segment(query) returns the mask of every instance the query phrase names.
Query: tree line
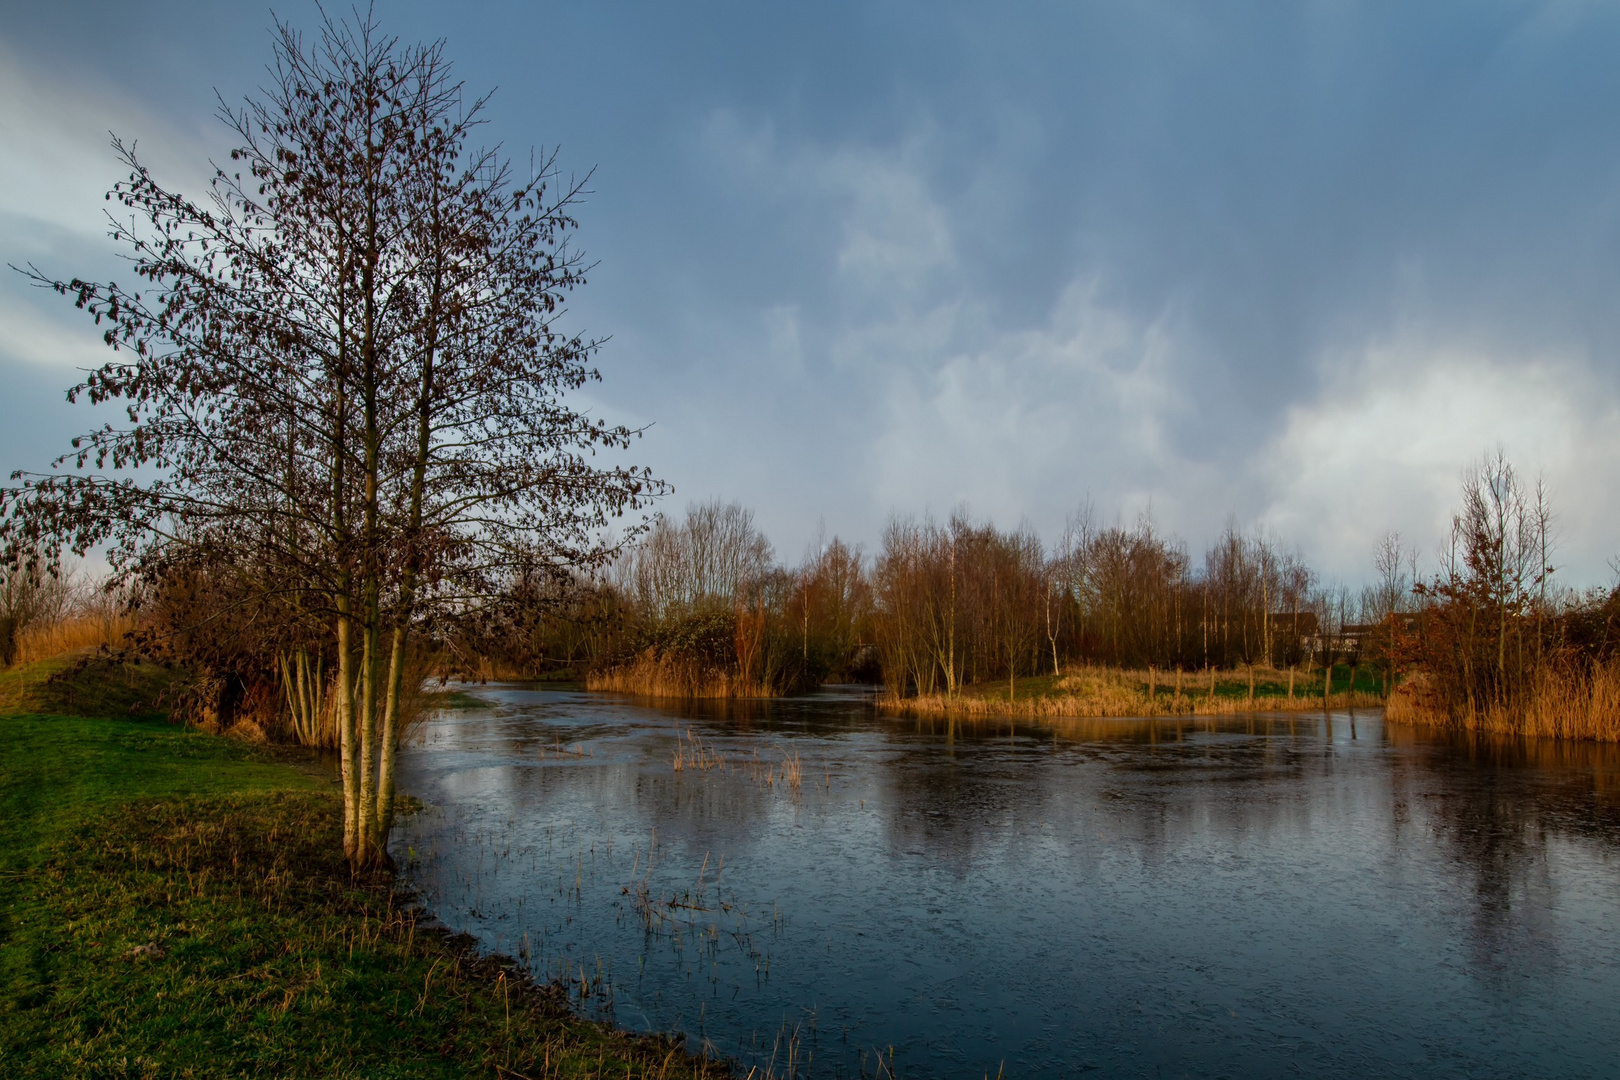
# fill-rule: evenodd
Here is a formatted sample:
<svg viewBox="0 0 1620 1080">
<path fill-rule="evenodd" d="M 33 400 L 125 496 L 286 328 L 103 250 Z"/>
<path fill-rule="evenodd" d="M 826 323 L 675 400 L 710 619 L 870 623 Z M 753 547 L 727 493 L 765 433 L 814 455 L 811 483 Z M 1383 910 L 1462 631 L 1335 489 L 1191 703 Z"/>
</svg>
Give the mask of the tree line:
<svg viewBox="0 0 1620 1080">
<path fill-rule="evenodd" d="M 747 509 L 733 503 L 693 504 L 681 518 L 658 515 L 646 537 L 601 574 L 577 576 L 537 604 L 524 636 L 486 639 L 465 651 L 500 656 L 509 670 L 585 679 L 604 688 L 703 695 L 784 693 L 839 679 L 881 682 L 892 697 L 951 695 L 1000 680 L 1012 695 L 1020 678 L 1060 674 L 1076 664 L 1190 673 L 1260 668 L 1322 671 L 1339 664 L 1374 673 L 1387 697 L 1408 674 L 1418 671 L 1425 720 L 1468 725 L 1484 713 L 1523 711 L 1550 692 L 1601 697 L 1620 648 L 1620 588 L 1577 590 L 1557 586 L 1552 565 L 1552 510 L 1543 484 L 1527 489 L 1500 453 L 1468 470 L 1451 536 L 1431 573 L 1420 573 L 1417 552 L 1397 534 L 1387 534 L 1370 553 L 1370 582 L 1354 589 L 1327 581 L 1276 540 L 1229 526 L 1197 558 L 1145 518 L 1132 525 L 1101 525 L 1090 509 L 1076 515 L 1052 544 L 1023 527 L 1005 531 L 960 511 L 943 521 L 908 516 L 891 520 L 872 554 L 837 539 L 816 545 L 797 566 L 780 563 Z"/>
<path fill-rule="evenodd" d="M 881 682 L 896 696 L 956 693 L 965 686 L 1046 674 L 1080 663 L 1187 671 L 1254 666 L 1318 665 L 1348 658 L 1389 665 L 1397 658 L 1368 626 L 1415 610 L 1411 571 L 1398 538 L 1388 541 L 1389 572 L 1383 585 L 1353 591 L 1325 584 L 1299 557 L 1270 539 L 1228 527 L 1195 566 L 1183 542 L 1162 533 L 1147 518 L 1132 526 L 1098 524 L 1093 512 L 1079 514 L 1050 546 L 1025 527 L 1005 531 L 960 511 L 946 520 L 894 518 L 871 555 L 839 539 L 817 544 L 797 566 L 780 563 L 748 510 L 731 502 L 690 505 L 682 518 L 658 515 L 648 533 L 602 573 L 578 576 L 528 600 L 534 614 L 527 626 L 457 643 L 452 653 L 495 658 L 507 670 L 595 679 L 599 685 L 635 690 L 637 676 L 604 678 L 602 673 L 634 670 L 717 692 L 781 693 L 843 678 Z"/>
</svg>

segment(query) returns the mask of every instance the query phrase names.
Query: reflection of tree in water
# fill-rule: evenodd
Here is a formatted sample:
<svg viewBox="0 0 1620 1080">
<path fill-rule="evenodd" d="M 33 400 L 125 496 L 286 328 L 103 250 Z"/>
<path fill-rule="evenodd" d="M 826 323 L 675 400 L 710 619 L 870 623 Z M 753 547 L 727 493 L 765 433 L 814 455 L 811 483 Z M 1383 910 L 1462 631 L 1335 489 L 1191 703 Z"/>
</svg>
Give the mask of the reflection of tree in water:
<svg viewBox="0 0 1620 1080">
<path fill-rule="evenodd" d="M 1560 840 L 1620 848 L 1620 747 L 1602 744 L 1424 734 L 1392 728 L 1391 742 L 1411 751 L 1398 757 L 1394 785 L 1399 829 L 1403 806 L 1417 807 L 1439 844 L 1439 852 L 1467 883 L 1471 896 L 1471 954 L 1479 970 L 1498 976 L 1545 968 L 1559 962 L 1552 916 L 1557 901 L 1555 851 Z"/>
<path fill-rule="evenodd" d="M 1227 835 L 1262 834 L 1292 821 L 1302 782 L 1334 766 L 1315 744 L 1297 739 L 1301 722 L 1284 716 L 1138 720 L 1060 719 L 1033 725 L 977 721 L 917 720 L 897 722 L 894 738 L 900 750 L 884 763 L 890 793 L 886 806 L 889 841 L 894 851 L 924 854 L 962 874 L 985 843 L 999 839 L 1013 822 L 1048 821 L 1066 835 L 1079 833 L 1129 844 L 1147 864 L 1161 864 L 1182 836 L 1212 828 Z M 1286 736 L 1273 739 L 1251 737 L 1268 733 Z"/>
<path fill-rule="evenodd" d="M 802 697 L 698 699 L 656 702 L 658 710 L 687 720 L 713 725 L 717 732 L 744 734 L 759 732 L 796 733 L 824 736 L 869 730 L 876 711 L 873 692 L 866 687 L 834 688 Z"/>
<path fill-rule="evenodd" d="M 1051 764 L 1044 746 L 1005 724 L 997 726 L 941 721 L 898 721 L 893 735 L 896 751 L 880 761 L 886 790 L 883 800 L 886 833 L 891 850 L 898 854 L 922 855 L 961 879 L 970 870 L 983 843 L 1003 837 L 1005 825 L 1038 817 L 1048 797 Z"/>
</svg>

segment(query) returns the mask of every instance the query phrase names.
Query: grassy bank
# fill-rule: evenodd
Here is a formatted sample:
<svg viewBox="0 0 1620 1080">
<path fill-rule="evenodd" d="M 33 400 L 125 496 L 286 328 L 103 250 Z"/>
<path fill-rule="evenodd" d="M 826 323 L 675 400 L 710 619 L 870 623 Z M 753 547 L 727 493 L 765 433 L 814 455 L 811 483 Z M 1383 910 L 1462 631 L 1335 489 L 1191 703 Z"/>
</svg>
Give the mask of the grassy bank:
<svg viewBox="0 0 1620 1080">
<path fill-rule="evenodd" d="M 11 714 L 0 720 L 0 1076 L 104 1077 L 679 1077 L 721 1072 L 667 1044 L 632 1037 L 574 1017 L 554 992 L 528 984 L 497 961 L 475 957 L 463 941 L 428 929 L 400 907 L 387 879 L 353 879 L 339 856 L 340 818 L 327 767 L 309 759 L 169 726 L 161 721 Z M 0 676 L 4 701 L 25 703 L 68 692 L 37 667 Z M 110 702 L 128 715 L 127 685 Z M 106 690 L 81 684 L 78 701 Z"/>
<path fill-rule="evenodd" d="M 882 706 L 892 713 L 923 718 L 957 718 L 1132 717 L 1173 715 L 1222 715 L 1253 711 L 1297 711 L 1323 708 L 1323 683 L 1320 674 L 1293 673 L 1268 668 L 1215 672 L 1212 684 L 1209 672 L 1182 673 L 1178 684 L 1176 672 L 1075 667 L 1060 676 L 1046 675 L 1018 679 L 1010 688 L 1006 680 L 970 685 L 954 696 L 938 695 L 885 699 Z M 1327 700 L 1329 708 L 1374 707 L 1384 704 L 1376 678 L 1369 670 L 1357 671 L 1353 687 L 1348 665 L 1335 666 Z"/>
<path fill-rule="evenodd" d="M 0 715 L 30 714 L 41 715 L 110 717 L 155 717 L 161 714 L 163 696 L 173 680 L 172 672 L 156 665 L 109 660 L 86 652 L 61 655 L 0 671 Z"/>
</svg>

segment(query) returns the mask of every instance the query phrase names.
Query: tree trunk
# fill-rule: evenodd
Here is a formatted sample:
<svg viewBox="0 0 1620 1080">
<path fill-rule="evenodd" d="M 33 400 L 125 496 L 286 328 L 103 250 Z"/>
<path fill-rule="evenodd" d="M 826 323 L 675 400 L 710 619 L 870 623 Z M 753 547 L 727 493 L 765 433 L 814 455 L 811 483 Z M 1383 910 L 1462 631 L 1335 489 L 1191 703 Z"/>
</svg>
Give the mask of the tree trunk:
<svg viewBox="0 0 1620 1080">
<path fill-rule="evenodd" d="M 336 632 L 337 639 L 339 696 L 336 703 L 344 806 L 344 854 L 352 863 L 358 858 L 360 850 L 360 771 L 356 762 L 357 734 L 354 694 L 355 681 L 353 667 L 352 622 L 348 612 L 348 601 L 341 586 L 338 601 L 339 613 Z"/>
<path fill-rule="evenodd" d="M 392 867 L 393 861 L 387 851 L 387 845 L 394 817 L 395 789 L 395 763 L 403 699 L 403 687 L 407 654 L 407 630 L 402 626 L 396 626 L 391 644 L 383 723 L 376 812 L 375 857 L 381 865 Z"/>
<path fill-rule="evenodd" d="M 361 665 L 359 673 L 360 689 L 358 695 L 358 725 L 360 740 L 360 787 L 358 864 L 362 867 L 372 866 L 376 844 L 377 719 L 376 715 L 377 667 L 377 628 L 368 610 L 366 624 L 362 624 Z"/>
</svg>

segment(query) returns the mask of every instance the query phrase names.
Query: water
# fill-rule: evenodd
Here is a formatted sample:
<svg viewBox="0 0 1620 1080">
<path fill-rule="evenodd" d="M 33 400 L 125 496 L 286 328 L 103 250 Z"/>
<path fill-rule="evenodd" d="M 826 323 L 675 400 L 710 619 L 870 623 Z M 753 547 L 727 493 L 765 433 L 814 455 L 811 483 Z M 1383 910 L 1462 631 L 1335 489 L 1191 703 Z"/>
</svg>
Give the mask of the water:
<svg viewBox="0 0 1620 1080">
<path fill-rule="evenodd" d="M 402 758 L 402 786 L 430 805 L 400 828 L 394 850 L 439 918 L 568 985 L 582 1007 L 635 1029 L 671 1031 L 779 1076 L 1227 1076 L 1620 1077 L 1620 756 L 1612 747 L 1472 744 L 1383 727 L 1376 714 L 967 726 L 885 718 L 853 687 L 765 705 L 658 710 L 613 697 L 508 686 L 476 689 L 490 707 L 437 714 Z M 784 759 L 799 764 L 798 787 L 783 777 Z"/>
</svg>

